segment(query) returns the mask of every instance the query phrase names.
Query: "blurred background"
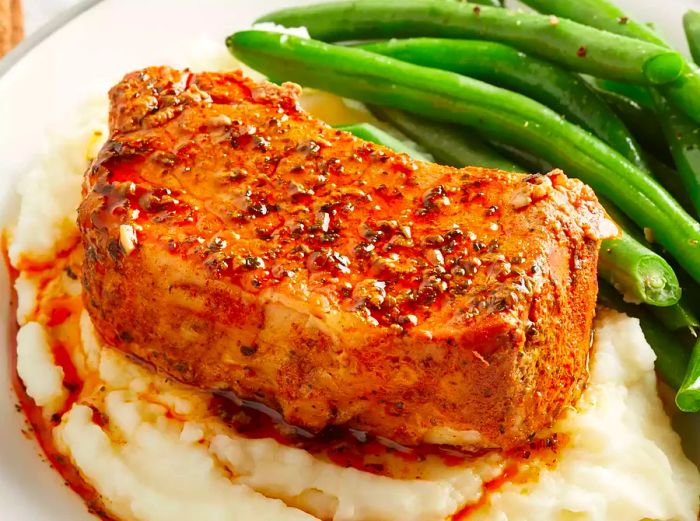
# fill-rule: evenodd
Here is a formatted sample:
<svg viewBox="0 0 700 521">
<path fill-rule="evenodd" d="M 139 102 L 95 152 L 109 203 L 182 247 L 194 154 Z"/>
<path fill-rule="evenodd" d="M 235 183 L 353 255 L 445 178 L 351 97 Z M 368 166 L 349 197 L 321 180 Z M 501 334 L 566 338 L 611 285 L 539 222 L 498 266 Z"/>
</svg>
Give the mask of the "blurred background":
<svg viewBox="0 0 700 521">
<path fill-rule="evenodd" d="M 79 2 L 79 0 L 0 0 L 0 57 L 5 55 L 25 37 L 29 35 L 46 23 L 60 12 Z"/>
</svg>

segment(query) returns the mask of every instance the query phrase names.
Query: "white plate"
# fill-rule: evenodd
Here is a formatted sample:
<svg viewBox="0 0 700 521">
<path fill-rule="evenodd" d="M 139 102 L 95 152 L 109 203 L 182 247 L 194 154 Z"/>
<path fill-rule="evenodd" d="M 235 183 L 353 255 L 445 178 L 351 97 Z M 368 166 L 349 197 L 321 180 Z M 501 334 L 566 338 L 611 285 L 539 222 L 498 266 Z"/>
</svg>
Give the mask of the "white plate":
<svg viewBox="0 0 700 521">
<path fill-rule="evenodd" d="M 0 228 L 6 223 L 17 203 L 13 188 L 15 181 L 26 171 L 41 149 L 42 137 L 47 129 L 56 127 L 64 115 L 97 89 L 105 91 L 126 72 L 149 65 L 164 64 L 186 67 L 190 48 L 204 37 L 214 37 L 223 43 L 225 36 L 237 29 L 248 26 L 253 19 L 264 12 L 281 6 L 302 3 L 294 0 L 106 0 L 99 3 L 89 0 L 21 46 L 0 64 Z M 93 520 L 78 497 L 64 486 L 60 477 L 40 459 L 36 443 L 22 436 L 23 418 L 17 413 L 9 379 L 10 372 L 5 346 L 0 344 L 0 518 L 4 521 L 85 521 Z M 683 12 L 691 7 L 700 8 L 700 0 L 619 0 L 620 4 L 639 20 L 653 20 L 668 39 L 685 49 L 680 21 Z M 0 332 L 0 339 L 7 338 L 8 318 L 8 275 L 0 267 Z"/>
</svg>

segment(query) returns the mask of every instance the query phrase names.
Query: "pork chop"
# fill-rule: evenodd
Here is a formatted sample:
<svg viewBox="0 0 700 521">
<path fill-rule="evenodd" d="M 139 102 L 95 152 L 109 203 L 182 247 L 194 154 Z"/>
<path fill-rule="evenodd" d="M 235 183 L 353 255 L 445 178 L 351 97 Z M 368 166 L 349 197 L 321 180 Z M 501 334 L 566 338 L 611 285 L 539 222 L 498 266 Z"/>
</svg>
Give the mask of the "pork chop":
<svg viewBox="0 0 700 521">
<path fill-rule="evenodd" d="M 340 424 L 405 444 L 436 443 L 478 447 L 514 447 L 553 422 L 564 407 L 575 403 L 585 379 L 597 290 L 596 271 L 598 247 L 609 224 L 591 189 L 557 170 L 545 175 L 522 175 L 481 168 L 456 169 L 417 161 L 332 128 L 300 109 L 297 86 L 253 82 L 240 72 L 198 74 L 156 66 L 132 73 L 110 90 L 110 137 L 86 173 L 79 222 L 85 253 L 83 280 L 85 304 L 98 331 L 106 343 L 148 362 L 177 380 L 208 390 L 226 390 L 278 410 L 288 422 L 314 432 Z"/>
</svg>

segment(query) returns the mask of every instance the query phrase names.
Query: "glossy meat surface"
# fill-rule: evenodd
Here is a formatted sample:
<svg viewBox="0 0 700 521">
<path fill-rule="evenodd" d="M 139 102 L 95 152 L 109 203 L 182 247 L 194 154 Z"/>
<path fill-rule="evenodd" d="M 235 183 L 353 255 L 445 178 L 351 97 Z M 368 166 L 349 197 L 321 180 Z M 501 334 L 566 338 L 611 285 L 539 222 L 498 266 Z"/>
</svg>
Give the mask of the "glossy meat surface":
<svg viewBox="0 0 700 521">
<path fill-rule="evenodd" d="M 476 447 L 513 447 L 550 424 L 565 406 L 575 403 L 585 379 L 595 301 L 597 250 L 608 223 L 590 188 L 558 171 L 542 176 L 526 176 L 479 168 L 455 169 L 416 161 L 331 128 L 300 110 L 297 86 L 256 83 L 239 73 L 193 73 L 158 66 L 129 74 L 110 91 L 110 138 L 86 174 L 79 220 L 85 251 L 84 300 L 97 329 L 107 342 L 148 362 L 177 379 L 207 389 L 224 389 L 279 410 L 288 422 L 314 432 L 333 425 L 349 426 L 405 444 L 442 443 Z"/>
</svg>

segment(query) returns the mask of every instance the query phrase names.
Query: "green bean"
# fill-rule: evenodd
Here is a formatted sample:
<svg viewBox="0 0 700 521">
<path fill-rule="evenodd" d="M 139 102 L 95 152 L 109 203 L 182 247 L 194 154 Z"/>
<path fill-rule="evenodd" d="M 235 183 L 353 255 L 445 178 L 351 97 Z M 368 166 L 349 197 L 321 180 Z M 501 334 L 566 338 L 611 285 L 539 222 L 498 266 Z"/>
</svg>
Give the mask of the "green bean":
<svg viewBox="0 0 700 521">
<path fill-rule="evenodd" d="M 677 406 L 681 411 L 688 412 L 696 412 L 700 411 L 700 340 L 695 342 L 685 374 L 685 376 L 677 392 L 675 400 Z"/>
<path fill-rule="evenodd" d="M 601 245 L 598 264 L 598 275 L 616 288 L 624 297 L 626 302 L 641 303 L 663 307 L 672 306 L 677 303 L 681 297 L 681 289 L 674 271 L 667 261 L 643 244 L 644 240 L 637 234 L 633 224 L 609 201 L 601 197 L 600 201 L 620 229 L 620 235 L 615 239 L 604 240 Z"/>
<path fill-rule="evenodd" d="M 412 147 L 384 131 L 373 125 L 368 123 L 356 123 L 358 124 L 342 125 L 335 128 L 348 132 L 366 141 L 385 146 L 397 152 L 405 153 L 419 160 L 428 161 L 429 158 Z"/>
<path fill-rule="evenodd" d="M 691 54 L 696 64 L 700 64 L 700 12 L 691 10 L 686 12 L 683 18 L 684 29 Z"/>
<path fill-rule="evenodd" d="M 599 301 L 605 305 L 631 316 L 638 318 L 646 340 L 656 354 L 655 367 L 659 374 L 666 383 L 674 389 L 680 389 L 688 366 L 689 355 L 686 343 L 680 336 L 669 331 L 643 307 L 623 302 L 620 296 L 607 283 L 600 281 L 599 286 Z"/>
<path fill-rule="evenodd" d="M 700 124 L 700 70 L 693 64 L 686 64 L 682 75 L 677 79 L 667 85 L 661 86 L 660 89 L 673 103 L 677 107 L 681 110 L 691 119 L 697 124 Z"/>
<path fill-rule="evenodd" d="M 604 80 L 598 82 L 601 95 L 613 106 L 618 102 L 627 106 L 627 110 L 639 110 L 633 118 L 623 117 L 629 128 L 639 131 L 637 136 L 645 148 L 652 151 L 655 155 L 645 154 L 645 160 L 654 176 L 673 196 L 686 211 L 692 215 L 699 216 L 695 212 L 692 202 L 686 189 L 677 172 L 666 163 L 673 162 L 663 129 L 658 123 L 659 118 L 655 111 L 654 93 L 650 89 L 634 85 Z M 648 136 L 642 139 L 643 132 L 648 132 Z"/>
<path fill-rule="evenodd" d="M 551 171 L 555 168 L 551 164 L 536 155 L 518 148 L 506 143 L 492 140 L 489 143 L 495 150 L 503 156 L 508 158 L 514 161 L 518 164 L 524 166 L 526 171 L 532 173 L 546 173 Z"/>
<path fill-rule="evenodd" d="M 638 316 L 642 330 L 647 341 L 652 348 L 656 355 L 655 367 L 665 382 L 674 389 L 678 389 L 681 385 L 687 368 L 689 359 L 688 348 L 685 341 L 677 335 L 667 330 L 663 325 L 646 313 L 639 312 Z"/>
<path fill-rule="evenodd" d="M 602 88 L 597 88 L 596 92 L 612 109 L 633 135 L 641 147 L 662 161 L 672 163 L 672 159 L 661 127 L 652 109 L 648 108 L 625 96 Z M 649 166 L 653 169 L 653 164 Z"/>
<path fill-rule="evenodd" d="M 686 64 L 684 74 L 667 88 L 660 89 L 664 96 L 659 95 L 653 91 L 647 91 L 652 95 L 653 106 L 658 113 L 680 177 L 698 215 L 700 215 L 700 135 L 696 126 L 700 119 L 700 75 L 694 66 Z M 579 0 L 572 2 L 565 0 L 527 0 L 526 3 L 540 10 L 563 16 L 626 36 L 630 36 L 654 43 L 668 46 L 653 30 L 625 18 L 626 24 L 613 23 L 613 19 L 622 19 L 624 14 L 606 0 Z M 664 97 L 668 98 L 676 107 L 671 106 Z M 690 105 L 695 106 L 695 112 Z"/>
<path fill-rule="evenodd" d="M 635 85 L 606 80 L 599 80 L 598 84 L 605 96 L 613 96 L 626 99 L 631 103 L 640 106 L 641 113 L 639 117 L 648 118 L 646 124 L 641 119 L 638 126 L 631 124 L 628 128 L 646 128 L 657 127 L 663 134 L 655 139 L 657 146 L 645 142 L 645 147 L 652 149 L 661 157 L 661 161 L 647 155 L 645 158 L 655 176 L 659 181 L 676 199 L 686 211 L 696 216 L 700 215 L 695 209 L 689 193 L 699 190 L 692 180 L 700 174 L 692 172 L 689 168 L 696 161 L 684 161 L 685 155 L 682 147 L 676 150 L 676 155 L 670 159 L 676 162 L 676 156 L 680 162 L 684 160 L 683 168 L 678 164 L 678 171 L 682 170 L 685 175 L 684 179 L 674 170 L 665 164 L 666 157 L 669 153 L 669 144 L 681 141 L 692 151 L 694 145 L 690 138 L 695 132 L 688 132 L 693 125 L 684 115 L 666 103 L 653 90 Z M 671 114 L 675 114 L 674 118 L 662 118 L 656 113 L 666 109 Z M 678 140 L 675 136 L 679 134 L 687 137 L 683 140 Z M 656 124 L 663 119 L 665 129 Z M 661 104 L 660 108 L 656 106 L 657 102 Z"/>
<path fill-rule="evenodd" d="M 613 240 L 605 240 L 601 246 L 598 265 L 599 276 L 610 283 L 629 301 L 663 307 L 675 305 L 681 296 L 681 290 L 673 270 L 663 258 L 647 248 L 623 230 L 618 238 Z"/>
<path fill-rule="evenodd" d="M 654 177 L 662 186 L 666 188 L 669 192 L 684 209 L 688 213 L 696 218 L 699 216 L 695 211 L 691 200 L 676 170 L 668 166 L 668 165 L 652 156 L 647 155 L 646 158 L 648 164 L 649 164 Z"/>
<path fill-rule="evenodd" d="M 529 56 L 505 44 L 475 40 L 457 40 L 426 38 L 416 38 L 404 40 L 394 40 L 363 45 L 363 49 L 411 63 L 455 72 L 523 94 L 542 103 L 596 135 L 641 169 L 648 170 L 641 150 L 635 139 L 613 110 L 602 101 L 590 85 L 579 76 L 571 73 L 549 62 Z"/>
<path fill-rule="evenodd" d="M 682 176 L 662 163 L 647 156 L 646 159 L 655 175 L 662 185 L 666 187 L 689 213 L 699 216 L 691 199 L 691 193 L 697 193 L 698 189 L 695 179 L 700 175 L 700 170 L 691 167 L 696 164 L 694 148 L 698 141 L 691 138 L 696 134 L 693 122 L 667 103 L 664 98 L 648 88 L 607 80 L 598 80 L 598 85 L 607 96 L 614 96 L 627 99 L 641 108 L 643 118 L 647 118 L 647 123 L 640 121 L 638 128 L 656 127 L 658 123 L 664 123 L 658 127 L 662 133 L 661 139 L 655 138 L 657 147 L 647 142 L 645 146 L 650 149 L 654 148 L 656 153 L 663 158 L 668 154 L 670 145 L 676 144 L 675 152 L 671 157 Z M 656 113 L 666 113 L 665 117 Z M 678 135 L 686 137 L 679 140 Z"/>
<path fill-rule="evenodd" d="M 624 12 L 612 3 L 606 0 L 522 0 L 523 3 L 544 14 L 555 15 L 613 33 L 631 38 L 648 41 L 661 46 L 669 45 L 660 37 L 652 27 L 637 22 L 627 17 Z"/>
<path fill-rule="evenodd" d="M 607 196 L 642 228 L 646 228 L 683 266 L 696 280 L 700 280 L 700 225 L 691 218 L 670 195 L 646 174 L 635 167 L 601 141 L 542 105 L 524 96 L 449 72 L 417 66 L 354 48 L 334 46 L 308 39 L 261 31 L 242 31 L 227 38 L 227 44 L 235 56 L 254 68 L 274 78 L 282 78 L 366 102 L 412 111 L 427 117 L 478 128 L 487 139 L 506 140 L 512 145 L 540 155 L 549 162 L 560 166 L 590 185 L 602 195 Z"/>
<path fill-rule="evenodd" d="M 684 270 L 671 258 L 667 258 L 678 278 L 683 292 L 682 297 L 677 306 L 682 306 L 688 309 L 687 314 L 697 318 L 700 322 L 700 285 L 688 275 L 688 273 Z M 695 327 L 691 320 L 686 325 L 689 330 L 693 331 Z M 667 256 L 665 253 L 661 252 L 662 255 Z"/>
<path fill-rule="evenodd" d="M 674 331 L 682 329 L 687 329 L 694 335 L 696 330 L 700 325 L 700 321 L 697 315 L 684 294 L 680 301 L 672 306 L 664 307 L 654 307 L 649 309 L 661 323 L 670 330 Z"/>
<path fill-rule="evenodd" d="M 600 89 L 620 95 L 633 101 L 642 108 L 653 112 L 655 109 L 654 98 L 650 89 L 637 85 L 629 84 L 612 80 L 596 79 L 596 84 Z"/>
<path fill-rule="evenodd" d="M 653 256 L 660 257 L 659 270 L 670 270 L 673 274 L 668 283 L 671 292 L 676 296 L 680 296 L 680 300 L 669 306 L 658 306 L 646 301 L 646 309 L 667 328 L 672 331 L 686 329 L 694 335 L 696 327 L 700 326 L 694 306 L 695 302 L 691 303 L 686 290 L 692 290 L 692 294 L 698 294 L 698 285 L 679 268 L 671 265 L 664 259 L 646 247 L 646 241 L 644 237 L 624 215 L 611 203 L 602 197 L 601 202 L 609 214 L 621 229 L 622 237 L 637 244 L 632 244 L 631 251 L 639 250 L 642 257 Z M 599 270 L 599 274 L 606 282 L 615 286 L 625 299 L 625 301 L 638 303 L 641 299 L 634 296 L 629 287 L 618 287 L 613 278 L 603 275 Z M 607 245 L 615 241 L 608 240 L 603 242 L 599 259 L 603 258 Z M 679 279 L 682 275 L 683 280 L 681 285 Z"/>
<path fill-rule="evenodd" d="M 440 163 L 455 167 L 476 166 L 499 169 L 514 172 L 525 172 L 522 168 L 504 158 L 478 137 L 472 129 L 436 122 L 398 110 L 369 105 L 369 109 L 377 118 L 390 124 L 418 143 L 432 155 Z"/>
<path fill-rule="evenodd" d="M 475 6 L 455 0 L 345 0 L 279 10 L 262 17 L 257 22 L 272 22 L 289 27 L 306 27 L 312 38 L 325 41 L 340 41 L 415 36 L 438 36 L 452 38 L 474 38 L 499 41 L 559 63 L 571 69 L 596 76 L 643 84 L 662 84 L 674 80 L 680 73 L 684 61 L 679 54 L 656 45 L 618 36 L 566 20 L 560 20 L 545 16 L 484 6 Z"/>
<path fill-rule="evenodd" d="M 607 31 L 623 36 L 637 39 L 661 46 L 670 47 L 656 32 L 653 27 L 635 22 L 627 17 L 613 4 L 607 0 L 524 0 L 525 3 L 544 13 L 560 16 Z M 695 65 L 684 61 L 683 70 L 679 77 L 661 88 L 663 92 L 674 104 L 694 121 L 700 124 L 700 71 Z"/>
<path fill-rule="evenodd" d="M 671 152 L 677 167 L 678 174 L 695 209 L 697 215 L 700 215 L 700 127 L 689 119 L 666 100 L 664 96 L 655 92 L 655 101 L 665 135 L 670 146 Z"/>
</svg>

